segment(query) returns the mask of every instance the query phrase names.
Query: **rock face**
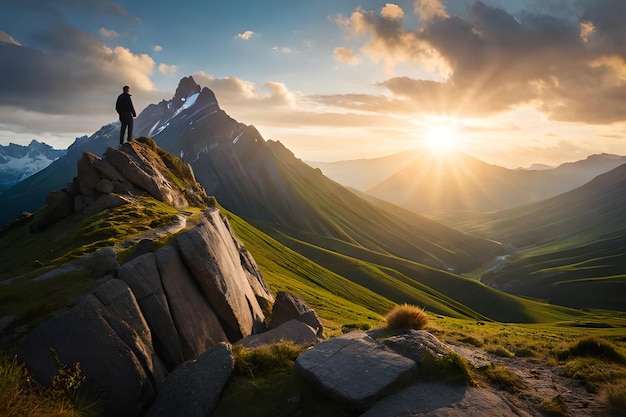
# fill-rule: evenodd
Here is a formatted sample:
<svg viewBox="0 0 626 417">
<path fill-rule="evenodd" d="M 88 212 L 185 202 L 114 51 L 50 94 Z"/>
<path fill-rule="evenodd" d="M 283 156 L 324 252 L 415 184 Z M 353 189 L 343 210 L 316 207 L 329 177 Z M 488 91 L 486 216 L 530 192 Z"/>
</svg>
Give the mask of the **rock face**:
<svg viewBox="0 0 626 417">
<path fill-rule="evenodd" d="M 102 395 L 106 405 L 105 410 L 107 415 L 136 416 L 150 404 L 160 385 L 164 382 L 166 373 L 165 368 L 153 348 L 151 332 L 129 287 L 121 280 L 113 279 L 104 284 L 73 309 L 42 324 L 25 337 L 19 348 L 19 357 L 38 381 L 49 384 L 53 375 L 57 374 L 58 366 L 55 355 L 61 363 L 68 365 L 79 362 L 82 373 L 88 378 L 83 385 L 88 395 Z"/>
<path fill-rule="evenodd" d="M 74 308 L 38 327 L 21 342 L 18 355 L 40 382 L 49 383 L 59 368 L 48 348 L 53 348 L 63 364 L 79 363 L 87 378 L 85 384 L 90 393 L 105 392 L 110 401 L 105 409 L 107 416 L 137 416 L 153 399 L 166 374 L 185 361 L 194 358 L 221 342 L 235 342 L 243 337 L 264 331 L 265 315 L 256 299 L 263 299 L 268 304 L 274 301 L 269 292 L 256 293 L 248 281 L 251 275 L 258 284 L 264 283 L 256 268 L 249 271 L 251 257 L 246 259 L 217 208 L 206 211 L 198 225 L 178 236 L 174 244 L 136 258 L 119 267 L 115 277 L 84 298 Z"/>
</svg>

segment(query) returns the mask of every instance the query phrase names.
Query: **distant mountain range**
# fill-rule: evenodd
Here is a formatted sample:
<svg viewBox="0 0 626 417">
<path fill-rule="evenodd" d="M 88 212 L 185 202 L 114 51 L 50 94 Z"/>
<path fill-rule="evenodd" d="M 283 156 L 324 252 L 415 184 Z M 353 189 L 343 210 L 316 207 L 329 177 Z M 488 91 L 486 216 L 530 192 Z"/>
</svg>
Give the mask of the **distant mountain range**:
<svg viewBox="0 0 626 417">
<path fill-rule="evenodd" d="M 46 167 L 55 160 L 65 155 L 66 150 L 57 150 L 46 144 L 32 139 L 29 145 L 25 146 L 12 143 L 8 145 L 0 145 L 0 193 L 4 191 L 12 186 Z"/>
<path fill-rule="evenodd" d="M 421 214 L 437 215 L 444 211 L 467 211 L 480 212 L 504 209 L 539 201 L 573 189 L 626 162 L 626 157 L 608 154 L 591 155 L 584 160 L 563 164 L 555 168 L 527 169 L 509 169 L 485 163 L 464 153 L 453 153 L 443 154 L 424 151 L 409 151 L 383 158 L 331 163 L 310 163 L 322 169 L 325 174 L 342 184 L 356 188 L 369 194 Z"/>
</svg>

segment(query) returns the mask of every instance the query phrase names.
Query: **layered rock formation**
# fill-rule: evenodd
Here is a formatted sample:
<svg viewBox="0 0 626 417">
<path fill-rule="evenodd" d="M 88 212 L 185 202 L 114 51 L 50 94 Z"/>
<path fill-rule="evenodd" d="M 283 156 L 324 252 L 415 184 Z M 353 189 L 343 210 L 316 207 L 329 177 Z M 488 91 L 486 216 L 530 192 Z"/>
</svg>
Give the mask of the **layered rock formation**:
<svg viewBox="0 0 626 417">
<path fill-rule="evenodd" d="M 189 165 L 157 147 L 152 139 L 144 138 L 126 143 L 119 148 L 108 148 L 103 158 L 86 151 L 77 163 L 78 174 L 64 189 L 50 192 L 46 200 L 46 206 L 35 214 L 35 218 L 31 227 L 35 231 L 44 229 L 62 218 L 81 211 L 88 215 L 93 214 L 105 209 L 121 206 L 130 202 L 129 196 L 145 195 L 179 209 L 191 206 L 205 206 L 207 202 L 203 187 L 197 182 Z"/>
</svg>

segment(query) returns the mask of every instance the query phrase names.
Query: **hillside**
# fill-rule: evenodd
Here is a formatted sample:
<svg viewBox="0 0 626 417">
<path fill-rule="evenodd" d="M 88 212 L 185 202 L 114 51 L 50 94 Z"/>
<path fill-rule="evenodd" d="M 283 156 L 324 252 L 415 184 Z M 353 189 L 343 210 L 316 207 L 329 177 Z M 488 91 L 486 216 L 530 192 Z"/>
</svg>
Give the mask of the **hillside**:
<svg viewBox="0 0 626 417">
<path fill-rule="evenodd" d="M 371 195 L 393 203 L 415 212 L 437 216 L 446 211 L 467 212 L 480 212 L 504 209 L 543 200 L 573 189 L 587 182 L 596 176 L 606 172 L 626 162 L 625 157 L 603 154 L 590 156 L 584 160 L 563 164 L 553 169 L 531 170 L 510 169 L 488 164 L 462 153 L 434 154 L 424 151 L 414 151 L 375 160 L 355 161 L 324 165 L 330 177 L 343 184 L 356 184 L 362 176 L 369 176 L 382 172 L 380 167 L 387 163 L 396 168 L 396 172 L 389 176 L 379 179 L 379 183 L 360 189 Z"/>
<path fill-rule="evenodd" d="M 509 243 L 520 249 L 519 253 L 499 268 L 483 276 L 483 281 L 512 293 L 545 299 L 558 304 L 581 308 L 604 308 L 622 310 L 626 308 L 623 302 L 626 291 L 626 260 L 623 249 L 626 237 L 626 166 L 622 165 L 576 189 L 542 202 L 478 217 L 470 228 L 477 233 Z"/>
</svg>

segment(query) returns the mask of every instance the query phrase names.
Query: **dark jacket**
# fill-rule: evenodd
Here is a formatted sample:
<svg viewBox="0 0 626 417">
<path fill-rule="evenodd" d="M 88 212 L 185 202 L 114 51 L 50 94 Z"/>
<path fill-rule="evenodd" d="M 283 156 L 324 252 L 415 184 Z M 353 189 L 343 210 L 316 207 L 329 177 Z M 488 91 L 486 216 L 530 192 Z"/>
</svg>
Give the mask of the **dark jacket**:
<svg viewBox="0 0 626 417">
<path fill-rule="evenodd" d="M 117 112 L 120 116 L 127 116 L 131 115 L 136 118 L 136 113 L 131 99 L 131 95 L 127 93 L 123 93 L 118 96 L 115 108 Z"/>
</svg>

